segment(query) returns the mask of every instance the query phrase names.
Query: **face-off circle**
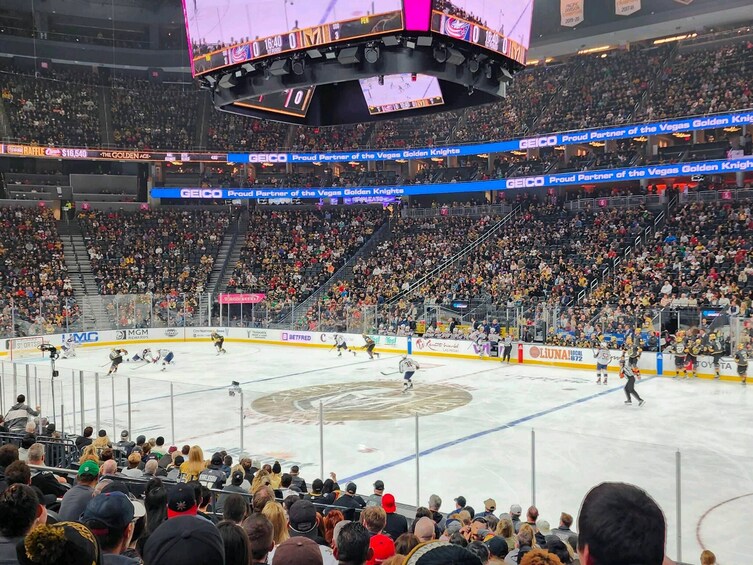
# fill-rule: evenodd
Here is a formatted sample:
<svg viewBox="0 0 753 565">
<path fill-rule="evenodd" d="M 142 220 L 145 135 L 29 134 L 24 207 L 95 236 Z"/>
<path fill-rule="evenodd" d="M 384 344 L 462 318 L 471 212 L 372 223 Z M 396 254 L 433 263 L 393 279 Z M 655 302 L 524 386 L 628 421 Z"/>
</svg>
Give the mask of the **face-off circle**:
<svg viewBox="0 0 753 565">
<path fill-rule="evenodd" d="M 471 393 L 459 388 L 440 384 L 424 385 L 416 384 L 409 393 L 404 395 L 402 382 L 367 381 L 355 383 L 327 384 L 280 391 L 257 399 L 251 405 L 252 410 L 265 415 L 278 418 L 282 417 L 300 421 L 315 422 L 319 420 L 319 401 L 323 403 L 325 420 L 329 422 L 375 420 L 391 420 L 411 417 L 415 415 L 424 416 L 446 412 L 467 405 L 472 399 Z"/>
</svg>

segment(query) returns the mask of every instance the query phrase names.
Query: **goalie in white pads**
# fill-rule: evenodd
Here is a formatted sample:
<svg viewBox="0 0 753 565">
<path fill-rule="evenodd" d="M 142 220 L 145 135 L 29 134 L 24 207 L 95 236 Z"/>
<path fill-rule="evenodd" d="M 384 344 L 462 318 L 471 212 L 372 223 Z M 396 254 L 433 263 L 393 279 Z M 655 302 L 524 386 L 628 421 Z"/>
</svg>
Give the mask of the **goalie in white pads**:
<svg viewBox="0 0 753 565">
<path fill-rule="evenodd" d="M 75 351 L 76 347 L 75 341 L 71 335 L 65 340 L 64 340 L 61 346 L 62 354 L 62 358 L 64 359 L 73 358 L 77 356 Z"/>
<path fill-rule="evenodd" d="M 334 335 L 335 346 L 338 352 L 338 356 L 342 356 L 342 349 L 351 353 L 355 356 L 357 352 L 349 349 L 346 342 L 344 337 L 339 334 Z"/>
<path fill-rule="evenodd" d="M 412 378 L 415 373 L 420 367 L 420 365 L 406 354 L 401 359 L 399 365 L 399 372 L 403 374 L 404 383 L 403 392 L 404 393 L 413 388 Z"/>
</svg>

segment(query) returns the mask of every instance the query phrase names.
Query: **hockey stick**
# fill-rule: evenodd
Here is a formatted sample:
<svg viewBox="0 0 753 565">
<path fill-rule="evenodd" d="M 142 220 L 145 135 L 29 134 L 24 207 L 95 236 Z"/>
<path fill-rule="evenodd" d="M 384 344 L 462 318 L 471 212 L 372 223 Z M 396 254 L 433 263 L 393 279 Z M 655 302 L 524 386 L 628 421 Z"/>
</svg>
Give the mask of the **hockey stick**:
<svg viewBox="0 0 753 565">
<path fill-rule="evenodd" d="M 386 372 L 384 371 L 379 372 L 383 375 L 387 376 L 390 375 L 400 374 L 400 371 L 388 371 Z"/>
<path fill-rule="evenodd" d="M 129 369 L 133 371 L 150 365 L 152 363 L 147 361 L 148 362 L 143 362 L 142 364 L 138 366 L 132 367 Z"/>
</svg>

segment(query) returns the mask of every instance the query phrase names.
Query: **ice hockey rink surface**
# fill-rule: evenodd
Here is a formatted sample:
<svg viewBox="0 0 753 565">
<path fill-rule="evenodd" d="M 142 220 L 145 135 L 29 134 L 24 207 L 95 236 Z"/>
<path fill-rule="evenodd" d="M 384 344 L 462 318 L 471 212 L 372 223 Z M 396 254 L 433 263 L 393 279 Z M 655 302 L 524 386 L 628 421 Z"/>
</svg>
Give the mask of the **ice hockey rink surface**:
<svg viewBox="0 0 753 565">
<path fill-rule="evenodd" d="M 59 360 L 55 391 L 57 422 L 62 407 L 67 432 L 98 423 L 115 440 L 128 425 L 129 387 L 132 435 L 165 436 L 167 443 L 201 445 L 206 456 L 223 448 L 235 457 L 241 454 L 241 395 L 229 396 L 231 381 L 239 381 L 243 392 L 243 452 L 262 462 L 280 461 L 284 470 L 297 463 L 308 482 L 320 476 L 320 401 L 323 413 L 324 473 L 335 472 L 341 485 L 352 479 L 362 494 L 371 494 L 373 481 L 380 478 L 401 503 L 417 503 L 416 412 L 419 416 L 419 502 L 425 506 L 431 493 L 440 494 L 445 512 L 454 509 L 453 499 L 462 494 L 477 511 L 488 496 L 496 499 L 500 513 L 516 502 L 525 508 L 532 503 L 532 448 L 535 444 L 535 502 L 542 517 L 555 527 L 562 510 L 577 516 L 580 501 L 591 487 L 603 481 L 627 481 L 645 488 L 662 506 L 667 519 L 669 556 L 677 557 L 677 460 L 680 464 L 682 554 L 685 561 L 695 562 L 704 544 L 712 546 L 721 564 L 746 564 L 753 549 L 753 537 L 748 526 L 753 493 L 753 392 L 738 383 L 649 377 L 637 383 L 646 405 L 624 406 L 623 382 L 614 373 L 607 386 L 595 384 L 593 372 L 544 366 L 422 356 L 413 391 L 403 395 L 397 354 L 385 354 L 371 362 L 364 351 L 339 357 L 332 350 L 285 346 L 226 343 L 227 354 L 217 356 L 210 342 L 173 345 L 177 363 L 161 371 L 161 366 L 124 363 L 114 378 L 106 377 L 109 348 L 79 348 L 75 359 Z M 14 388 L 11 363 L 3 362 L 2 394 L 6 411 L 13 394 L 26 391 L 26 364 L 29 368 L 30 400 L 40 402 L 48 415 L 52 404 L 49 360 L 30 359 L 17 367 Z M 145 347 L 129 345 L 129 357 Z M 82 381 L 85 419 L 81 423 Z"/>
</svg>

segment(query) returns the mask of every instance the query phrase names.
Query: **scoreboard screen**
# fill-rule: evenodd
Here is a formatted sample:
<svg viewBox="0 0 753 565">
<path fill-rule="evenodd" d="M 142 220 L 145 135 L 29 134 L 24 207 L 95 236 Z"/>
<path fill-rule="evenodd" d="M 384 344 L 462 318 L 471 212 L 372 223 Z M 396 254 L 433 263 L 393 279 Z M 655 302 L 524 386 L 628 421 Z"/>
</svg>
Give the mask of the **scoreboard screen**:
<svg viewBox="0 0 753 565">
<path fill-rule="evenodd" d="M 507 0 L 496 2 L 484 0 L 433 0 L 431 23 L 431 30 L 454 39 L 465 41 L 503 55 L 524 65 L 530 41 L 534 0 Z"/>
<path fill-rule="evenodd" d="M 407 73 L 362 79 L 359 82 L 367 104 L 369 113 L 375 115 L 430 107 L 444 104 L 441 88 L 438 79 L 427 75 Z"/>
<path fill-rule="evenodd" d="M 183 0 L 183 4 L 193 73 L 197 76 L 225 67 L 253 61 L 269 56 L 306 49 L 338 42 L 402 31 L 405 26 L 402 0 Z"/>
<path fill-rule="evenodd" d="M 287 89 L 283 91 L 256 96 L 243 101 L 234 102 L 234 106 L 270 111 L 271 112 L 299 117 L 305 117 L 315 90 L 314 86 Z"/>
</svg>

